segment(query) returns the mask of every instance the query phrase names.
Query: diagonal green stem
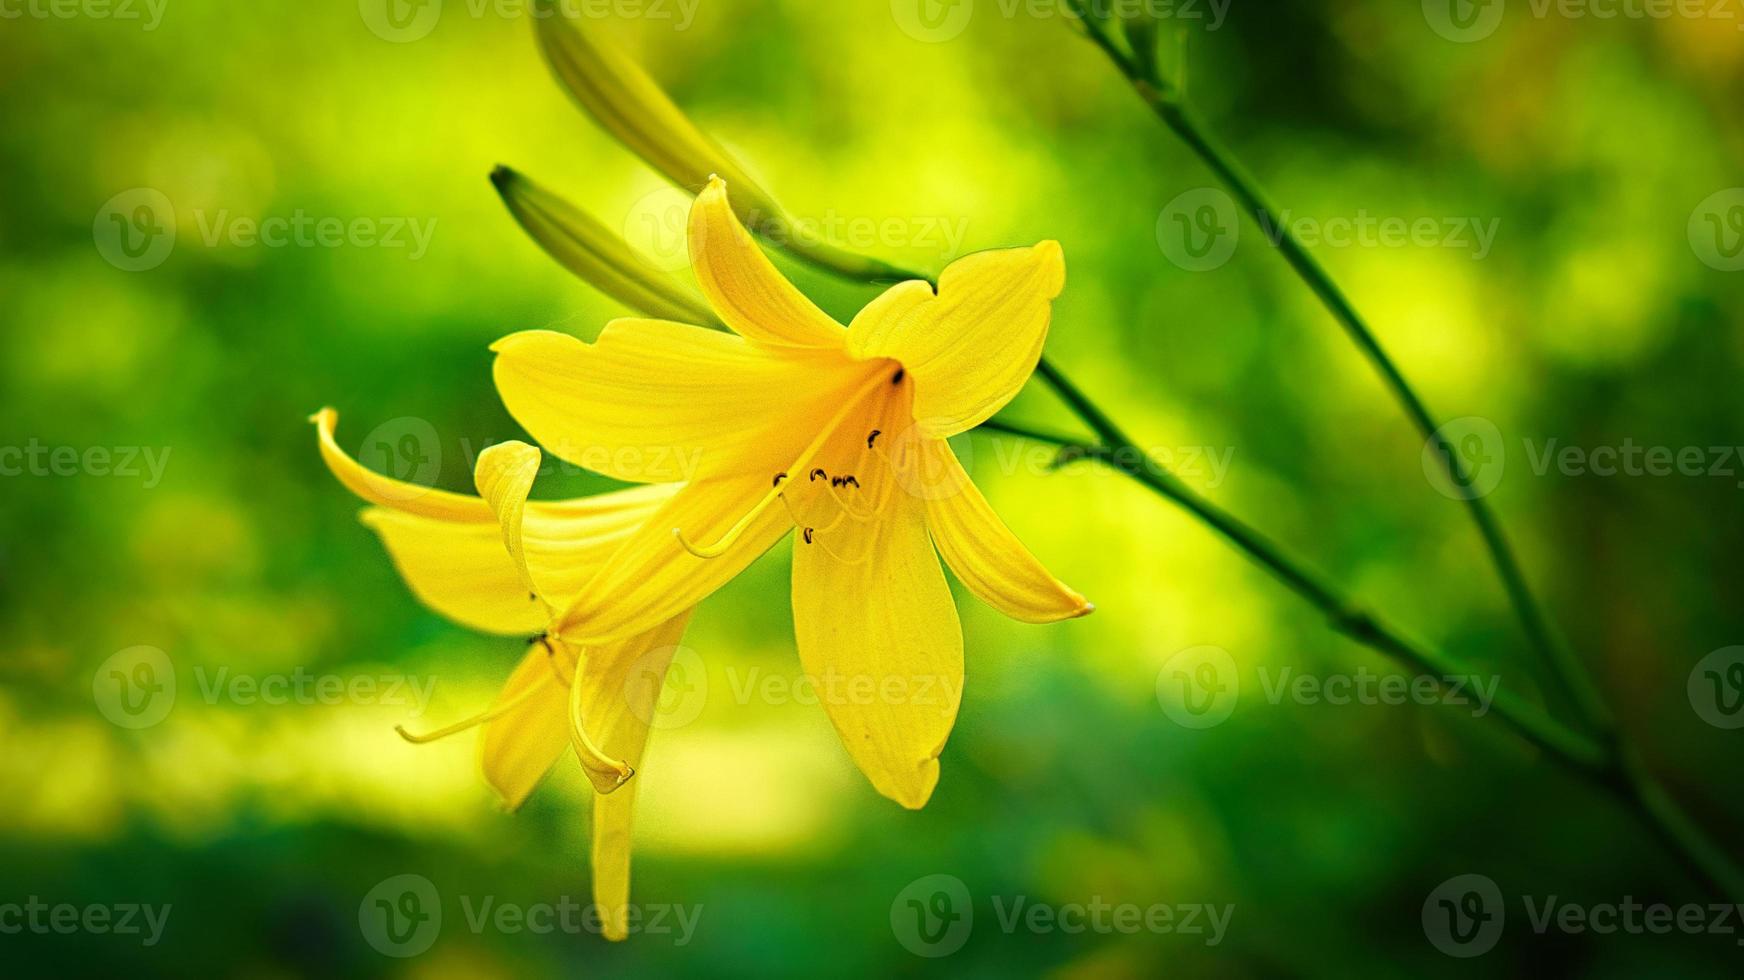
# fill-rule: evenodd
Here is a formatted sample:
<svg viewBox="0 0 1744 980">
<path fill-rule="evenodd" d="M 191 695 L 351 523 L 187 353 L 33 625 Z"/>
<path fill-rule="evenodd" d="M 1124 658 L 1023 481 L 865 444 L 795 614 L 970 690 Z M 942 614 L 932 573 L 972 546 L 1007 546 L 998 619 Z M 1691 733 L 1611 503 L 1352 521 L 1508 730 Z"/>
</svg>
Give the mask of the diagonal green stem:
<svg viewBox="0 0 1744 980">
<path fill-rule="evenodd" d="M 1410 641 L 1375 615 L 1349 601 L 1341 592 L 1262 533 L 1200 495 L 1134 445 L 1106 415 L 1054 368 L 1038 369 L 1101 440 L 1088 442 L 997 419 L 982 424 L 981 429 L 1009 434 L 1060 447 L 1060 461 L 1093 460 L 1131 478 L 1196 516 L 1326 616 L 1332 628 L 1355 642 L 1390 657 L 1438 683 L 1467 672 L 1443 654 Z M 1667 794 L 1632 751 L 1592 740 L 1560 723 L 1534 705 L 1498 688 L 1492 714 L 1558 761 L 1608 791 L 1639 816 L 1695 876 L 1718 895 L 1732 901 L 1744 900 L 1744 875 L 1720 847 Z"/>
<path fill-rule="evenodd" d="M 1421 675 L 1440 681 L 1470 673 L 1445 655 L 1407 640 L 1369 611 L 1363 609 L 1265 535 L 1202 496 L 1127 440 L 1117 427 L 1056 371 L 1055 376 L 1070 393 L 1067 397 L 1101 441 L 1088 442 L 994 419 L 979 428 L 1059 446 L 1061 465 L 1077 460 L 1093 460 L 1133 479 L 1196 516 L 1329 618 L 1331 627 L 1355 641 L 1403 662 Z M 1582 771 L 1601 772 L 1607 767 L 1607 755 L 1598 744 L 1554 720 L 1534 706 L 1498 691 L 1494 712 L 1528 740 Z"/>
<path fill-rule="evenodd" d="M 1153 62 L 1127 56 L 1095 19 L 1085 16 L 1080 0 L 1068 0 L 1079 14 L 1088 36 L 1124 74 L 1150 109 L 1206 164 L 1255 221 L 1280 254 L 1329 311 L 1382 378 L 1417 430 L 1429 443 L 1454 487 L 1469 487 L 1471 476 L 1421 399 L 1335 281 L 1280 220 L 1255 181 L 1193 113 L 1178 91 L 1158 78 Z M 1550 663 L 1553 674 L 1583 716 L 1606 739 L 1612 738 L 1613 717 L 1586 666 L 1555 633 L 1531 590 L 1519 561 L 1497 517 L 1480 495 L 1467 494 L 1464 500 L 1528 639 Z"/>
</svg>

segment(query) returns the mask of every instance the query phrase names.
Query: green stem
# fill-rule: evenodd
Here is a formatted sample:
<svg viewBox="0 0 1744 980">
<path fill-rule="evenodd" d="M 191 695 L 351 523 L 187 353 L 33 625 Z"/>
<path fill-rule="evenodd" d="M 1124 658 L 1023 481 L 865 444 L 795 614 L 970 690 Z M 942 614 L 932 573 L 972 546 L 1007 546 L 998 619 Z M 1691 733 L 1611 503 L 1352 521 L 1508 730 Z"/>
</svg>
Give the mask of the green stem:
<svg viewBox="0 0 1744 980">
<path fill-rule="evenodd" d="M 1469 487 L 1471 476 L 1423 402 L 1335 281 L 1278 217 L 1252 177 L 1200 121 L 1184 101 L 1183 95 L 1162 81 L 1154 70 L 1146 71 L 1141 60 L 1127 57 L 1094 19 L 1083 18 L 1090 37 L 1128 79 L 1145 103 L 1210 169 L 1250 215 L 1286 261 L 1343 328 L 1383 380 L 1421 435 L 1434 447 L 1434 454 L 1454 487 Z M 1607 740 L 1613 738 L 1614 719 L 1586 666 L 1556 634 L 1532 592 L 1516 554 L 1493 511 L 1479 494 L 1468 494 L 1463 497 L 1527 638 L 1549 662 L 1554 676 L 1585 719 Z M 1080 0 L 1069 0 L 1081 14 Z"/>
<path fill-rule="evenodd" d="M 1346 597 L 1325 579 L 1250 525 L 1200 495 L 1130 442 L 1113 422 L 1055 368 L 1039 369 L 1101 441 L 1089 442 L 997 419 L 984 423 L 980 429 L 1009 434 L 1060 447 L 1060 461 L 1091 459 L 1131 478 L 1200 519 L 1327 617 L 1332 629 L 1438 683 L 1470 673 L 1442 653 L 1416 644 Z M 1613 743 L 1598 743 L 1560 723 L 1534 705 L 1498 687 L 1491 711 L 1514 731 L 1561 763 L 1612 793 L 1643 820 L 1694 875 L 1717 894 L 1734 902 L 1744 899 L 1744 876 L 1721 847 L 1701 830 L 1664 791 L 1630 750 L 1619 751 Z"/>
<path fill-rule="evenodd" d="M 1342 595 L 1338 590 L 1255 528 L 1204 498 L 1138 448 L 1114 422 L 1056 368 L 1045 363 L 1037 369 L 1093 431 L 1100 442 L 1088 443 L 993 420 L 982 427 L 1060 446 L 1063 460 L 1090 458 L 1128 476 L 1198 517 L 1327 616 L 1332 628 L 1355 641 L 1401 661 L 1423 675 L 1439 680 L 1468 673 L 1443 655 L 1414 644 Z M 1591 741 L 1561 725 L 1530 704 L 1498 691 L 1494 711 L 1528 740 L 1583 771 L 1602 770 L 1606 765 L 1607 754 Z"/>
</svg>

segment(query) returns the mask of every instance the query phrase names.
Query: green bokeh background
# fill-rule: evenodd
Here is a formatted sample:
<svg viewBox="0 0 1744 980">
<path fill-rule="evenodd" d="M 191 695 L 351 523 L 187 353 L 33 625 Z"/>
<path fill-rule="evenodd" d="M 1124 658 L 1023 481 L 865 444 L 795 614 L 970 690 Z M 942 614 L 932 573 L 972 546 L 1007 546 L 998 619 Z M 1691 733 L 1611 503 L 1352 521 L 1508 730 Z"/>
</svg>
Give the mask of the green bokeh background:
<svg viewBox="0 0 1744 980">
<path fill-rule="evenodd" d="M 1390 672 L 1206 530 L 1133 484 L 1088 466 L 1041 473 L 1010 442 L 967 436 L 974 474 L 1010 525 L 1099 612 L 1061 627 L 1019 626 L 962 595 L 969 687 L 932 804 L 910 814 L 872 792 L 816 706 L 735 695 L 751 679 L 797 676 L 783 545 L 703 605 L 685 642 L 705 665 L 696 720 L 655 734 L 641 781 L 634 900 L 703 906 L 692 941 L 470 930 L 460 901 L 587 902 L 586 784 L 568 759 L 521 814 L 501 815 L 478 775 L 470 737 L 415 748 L 392 733 L 470 715 L 490 699 L 522 647 L 456 628 L 417 605 L 316 455 L 308 413 L 332 404 L 348 449 L 394 420 L 425 419 L 439 435 L 440 485 L 465 490 L 476 451 L 522 434 L 493 395 L 487 344 L 504 333 L 543 326 L 589 337 L 623 310 L 549 261 L 512 223 L 485 178 L 496 163 L 513 165 L 670 259 L 674 192 L 582 115 L 548 76 L 522 11 L 451 1 L 427 38 L 390 44 L 348 0 L 281 5 L 168 0 L 160 22 L 27 16 L 0 21 L 0 445 L 167 448 L 164 476 L 0 476 L 0 901 L 171 903 L 161 944 L 113 935 L 0 935 L 0 969 L 174 975 L 1038 974 L 1085 977 L 1318 975 L 1738 975 L 1739 936 L 1534 935 L 1520 900 L 1705 902 L 1697 883 L 1613 801 L 1462 707 L 1270 703 L 1258 677 Z M 1182 17 L 1193 98 L 1283 205 L 1299 216 L 1497 220 L 1494 246 L 1316 248 L 1437 412 L 1492 421 L 1504 435 L 1506 471 L 1492 496 L 1560 628 L 1598 675 L 1630 738 L 1701 822 L 1741 852 L 1740 732 L 1704 723 L 1685 687 L 1699 659 L 1744 639 L 1744 475 L 1654 478 L 1534 472 L 1543 445 L 1729 446 L 1744 443 L 1744 277 L 1704 263 L 1691 212 L 1743 178 L 1744 20 L 1544 17 L 1515 2 L 1492 37 L 1465 44 L 1439 37 L 1416 2 L 1237 2 L 1218 22 Z M 904 33 L 886 0 L 700 0 L 692 19 L 610 16 L 587 25 L 627 47 L 796 214 L 845 222 L 898 221 L 865 250 L 934 271 L 961 252 L 1058 238 L 1069 262 L 1048 351 L 1149 447 L 1230 454 L 1227 472 L 1188 468 L 1189 483 L 1268 530 L 1393 620 L 1526 698 L 1544 688 L 1461 510 L 1425 479 L 1420 441 L 1342 334 L 1248 224 L 1227 264 L 1188 272 L 1159 248 L 1159 214 L 1212 179 L 1063 20 L 984 0 L 960 36 L 933 44 Z M 1226 937 L 1001 931 L 993 902 L 1234 904 Z M 203 697 L 198 681 L 234 674 L 409 675 L 437 685 L 425 717 L 383 703 L 252 705 Z M 429 250 L 208 245 L 202 221 L 305 215 L 435 222 Z M 378 881 L 405 872 L 429 877 L 444 897 L 442 938 L 420 957 L 384 958 L 359 933 L 358 903 Z M 93 673 L 114 652 L 143 643 L 170 655 L 181 689 L 167 720 L 139 732 L 111 725 L 93 705 Z M 1477 961 L 1445 957 L 1424 936 L 1423 901 L 1446 878 L 1487 874 L 1509 901 L 1502 942 Z M 975 931 L 960 953 L 916 958 L 892 935 L 891 902 L 915 878 L 954 874 L 974 896 Z M 1204 731 L 1180 727 L 1159 706 L 1158 675 L 1177 652 L 1206 644 L 1229 651 L 1243 687 L 1230 718 Z M 163 192 L 178 213 L 175 251 L 147 272 L 117 270 L 93 242 L 106 200 L 141 186 Z M 803 287 L 844 318 L 875 294 L 787 264 Z M 1073 419 L 1034 384 L 1008 415 L 1066 430 Z M 605 482 L 554 472 L 538 496 L 593 492 Z"/>
</svg>

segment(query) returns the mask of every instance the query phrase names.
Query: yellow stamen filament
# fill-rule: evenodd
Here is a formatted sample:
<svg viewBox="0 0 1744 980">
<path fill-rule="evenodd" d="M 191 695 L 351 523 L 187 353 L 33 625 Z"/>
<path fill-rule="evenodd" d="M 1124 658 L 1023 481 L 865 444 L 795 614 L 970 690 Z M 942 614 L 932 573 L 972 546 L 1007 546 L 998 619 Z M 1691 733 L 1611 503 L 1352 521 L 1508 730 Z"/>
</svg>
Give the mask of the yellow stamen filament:
<svg viewBox="0 0 1744 980">
<path fill-rule="evenodd" d="M 558 655 L 558 642 L 554 642 L 550 636 L 541 636 L 537 641 L 547 650 L 547 662 L 554 676 L 567 686 L 574 684 L 574 671 L 562 663 Z"/>
<path fill-rule="evenodd" d="M 681 546 L 692 555 L 705 560 L 719 557 L 729 551 L 752 523 L 778 499 L 782 498 L 782 483 L 795 480 L 799 474 L 817 454 L 827 440 L 843 422 L 866 397 L 886 384 L 884 374 L 880 371 L 869 378 L 865 384 L 844 402 L 832 418 L 822 427 L 809 445 L 804 449 L 791 467 L 775 481 L 769 492 L 712 545 L 700 546 L 692 543 L 681 528 L 673 528 L 673 534 Z"/>
<path fill-rule="evenodd" d="M 608 793 L 622 786 L 635 774 L 635 770 L 624 761 L 612 759 L 594 743 L 588 734 L 583 719 L 583 701 L 586 688 L 577 675 L 577 682 L 571 684 L 570 701 L 570 716 L 571 742 L 583 765 L 591 771 L 607 776 L 615 780 L 609 788 L 599 789 L 600 793 Z"/>
<path fill-rule="evenodd" d="M 396 725 L 395 730 L 403 739 L 413 744 L 427 744 L 463 732 L 501 717 L 519 707 L 544 688 L 549 678 L 540 678 L 520 694 L 499 706 L 467 719 L 422 735 L 416 735 L 406 730 L 403 725 Z"/>
<path fill-rule="evenodd" d="M 864 563 L 870 555 L 873 549 L 869 546 L 856 558 L 851 560 L 843 557 L 821 539 L 817 539 L 815 543 L 825 551 L 831 558 L 845 565 L 856 566 Z"/>
</svg>

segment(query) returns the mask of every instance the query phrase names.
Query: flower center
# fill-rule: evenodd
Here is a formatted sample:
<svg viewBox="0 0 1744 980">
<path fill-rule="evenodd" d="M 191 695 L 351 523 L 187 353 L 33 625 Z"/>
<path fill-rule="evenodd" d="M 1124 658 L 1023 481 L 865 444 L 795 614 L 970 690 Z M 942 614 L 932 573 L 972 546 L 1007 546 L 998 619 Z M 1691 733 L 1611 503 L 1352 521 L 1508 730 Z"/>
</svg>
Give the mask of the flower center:
<svg viewBox="0 0 1744 980">
<path fill-rule="evenodd" d="M 862 526 L 873 524 L 887 508 L 896 480 L 896 465 L 885 447 L 890 441 L 884 430 L 904 426 L 910 400 L 903 368 L 894 365 L 871 376 L 843 404 L 788 470 L 773 474 L 767 495 L 714 544 L 702 546 L 692 543 L 680 528 L 673 531 L 682 547 L 699 558 L 710 559 L 726 553 L 757 517 L 778 503 L 787 511 L 804 544 L 819 546 L 838 559 L 855 565 L 865 559 L 869 546 L 855 556 L 847 556 L 824 540 L 839 531 L 843 537 L 870 538 L 866 531 L 842 527 L 847 522 Z"/>
</svg>

